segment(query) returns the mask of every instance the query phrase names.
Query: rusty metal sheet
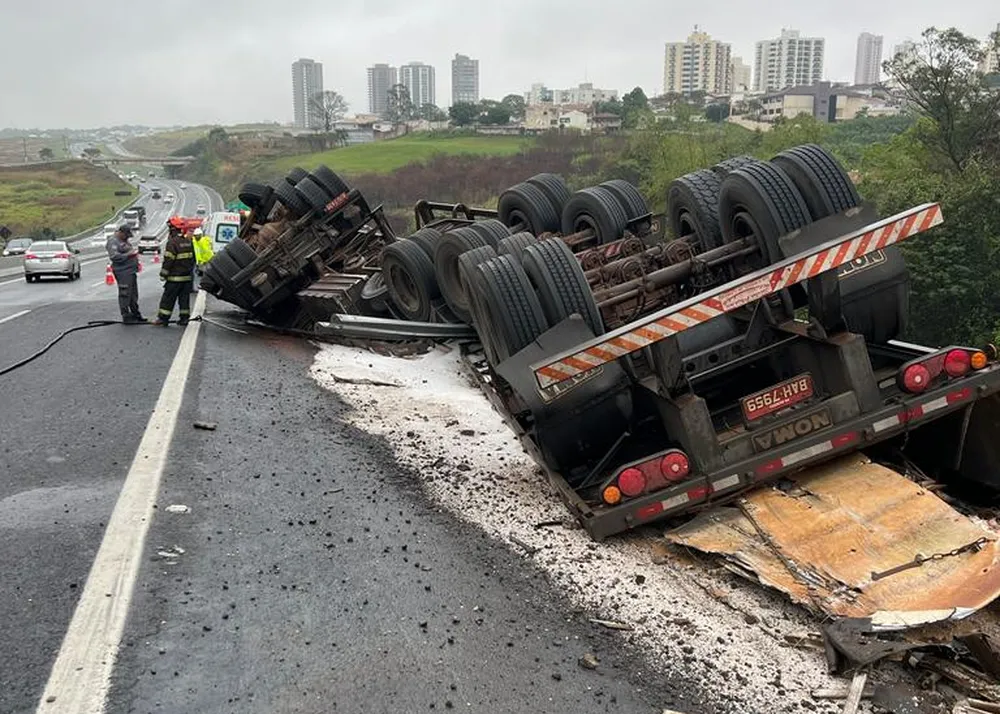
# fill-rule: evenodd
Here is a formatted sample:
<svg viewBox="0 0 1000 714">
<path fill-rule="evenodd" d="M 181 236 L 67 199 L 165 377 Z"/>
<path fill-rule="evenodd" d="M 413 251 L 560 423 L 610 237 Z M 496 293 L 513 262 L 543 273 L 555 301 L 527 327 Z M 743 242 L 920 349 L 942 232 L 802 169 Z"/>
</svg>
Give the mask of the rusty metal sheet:
<svg viewBox="0 0 1000 714">
<path fill-rule="evenodd" d="M 857 453 L 793 476 L 791 488 L 768 487 L 749 494 L 735 506 L 711 509 L 666 536 L 671 542 L 725 557 L 733 567 L 790 596 L 792 600 L 829 616 L 870 618 L 873 630 L 899 630 L 931 623 L 964 618 L 1000 596 L 1000 546 L 996 532 L 954 510 L 940 498 L 901 475 Z M 954 552 L 890 574 L 884 574 L 921 557 Z"/>
</svg>

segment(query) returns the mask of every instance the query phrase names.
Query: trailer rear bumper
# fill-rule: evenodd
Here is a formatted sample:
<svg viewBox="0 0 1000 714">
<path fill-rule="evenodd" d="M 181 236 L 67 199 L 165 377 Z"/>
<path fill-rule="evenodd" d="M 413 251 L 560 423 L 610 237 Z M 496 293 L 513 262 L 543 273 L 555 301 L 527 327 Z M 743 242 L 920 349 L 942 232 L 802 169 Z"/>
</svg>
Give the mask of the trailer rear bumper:
<svg viewBox="0 0 1000 714">
<path fill-rule="evenodd" d="M 613 506 L 585 501 L 559 474 L 544 466 L 537 449 L 516 419 L 508 416 L 500 398 L 486 381 L 483 385 L 524 445 L 592 538 L 599 541 L 616 534 L 657 521 L 730 501 L 751 489 L 778 479 L 808 466 L 822 463 L 842 455 L 881 443 L 970 406 L 979 400 L 1000 392 L 1000 363 L 931 391 L 886 405 L 882 408 L 833 425 L 811 436 L 798 440 L 784 448 L 775 448 L 674 486 Z"/>
</svg>

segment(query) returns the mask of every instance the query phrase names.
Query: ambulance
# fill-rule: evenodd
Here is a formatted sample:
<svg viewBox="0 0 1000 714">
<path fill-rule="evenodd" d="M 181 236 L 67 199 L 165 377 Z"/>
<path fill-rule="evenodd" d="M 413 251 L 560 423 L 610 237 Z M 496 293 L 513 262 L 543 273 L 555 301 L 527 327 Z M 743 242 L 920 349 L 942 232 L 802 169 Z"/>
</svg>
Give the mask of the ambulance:
<svg viewBox="0 0 1000 714">
<path fill-rule="evenodd" d="M 202 231 L 213 239 L 213 251 L 217 253 L 223 249 L 239 235 L 241 217 L 238 212 L 218 211 L 210 214 L 202 223 Z"/>
</svg>

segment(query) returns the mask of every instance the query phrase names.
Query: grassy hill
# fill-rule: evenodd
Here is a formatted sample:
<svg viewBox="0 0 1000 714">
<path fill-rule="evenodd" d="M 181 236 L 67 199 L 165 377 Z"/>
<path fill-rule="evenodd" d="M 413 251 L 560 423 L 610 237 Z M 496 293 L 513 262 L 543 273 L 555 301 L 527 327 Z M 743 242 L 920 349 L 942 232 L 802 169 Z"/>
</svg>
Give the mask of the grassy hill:
<svg viewBox="0 0 1000 714">
<path fill-rule="evenodd" d="M 99 224 L 113 215 L 113 208 L 121 208 L 131 197 L 114 196 L 116 190 L 136 190 L 120 180 L 114 172 L 82 161 L 67 161 L 41 165 L 17 167 L 0 167 L 0 225 L 6 225 L 15 235 L 26 234 L 48 226 L 59 235 L 69 235 Z"/>
<path fill-rule="evenodd" d="M 128 140 L 122 143 L 125 149 L 141 155 L 158 157 L 168 155 L 185 147 L 197 140 L 206 136 L 214 125 L 204 125 L 157 133 Z M 281 132 L 281 126 L 274 124 L 246 124 L 225 127 L 226 131 L 232 133 L 263 131 Z"/>
<path fill-rule="evenodd" d="M 464 155 L 507 156 L 518 154 L 532 146 L 534 141 L 523 137 L 493 136 L 457 136 L 425 134 L 414 134 L 398 138 L 334 149 L 325 152 L 295 155 L 268 160 L 259 167 L 267 173 L 283 173 L 296 166 L 310 170 L 321 164 L 325 164 L 335 171 L 350 176 L 387 173 L 412 163 L 424 162 L 438 155 Z"/>
</svg>

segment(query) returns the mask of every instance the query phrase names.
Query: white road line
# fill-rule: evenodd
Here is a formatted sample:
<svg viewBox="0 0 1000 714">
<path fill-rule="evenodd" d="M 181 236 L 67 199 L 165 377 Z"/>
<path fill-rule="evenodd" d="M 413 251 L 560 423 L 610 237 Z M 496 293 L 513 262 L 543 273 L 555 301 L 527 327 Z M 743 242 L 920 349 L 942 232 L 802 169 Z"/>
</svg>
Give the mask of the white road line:
<svg viewBox="0 0 1000 714">
<path fill-rule="evenodd" d="M 31 312 L 30 308 L 17 313 L 16 313 L 4 318 L 0 319 L 0 324 L 6 323 Z"/>
<path fill-rule="evenodd" d="M 104 711 L 112 672 L 142 559 L 147 532 L 154 513 L 154 507 L 193 358 L 201 324 L 199 319 L 186 327 L 109 522 L 86 583 L 36 711 L 45 714 L 92 714 Z M 192 317 L 204 315 L 205 292 L 199 292 Z"/>
</svg>

